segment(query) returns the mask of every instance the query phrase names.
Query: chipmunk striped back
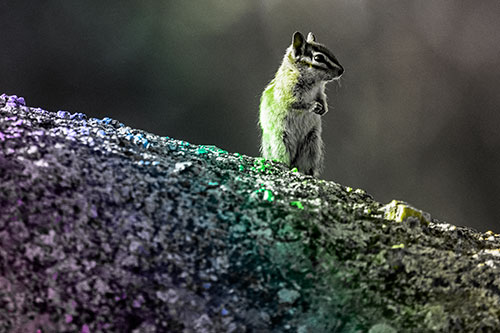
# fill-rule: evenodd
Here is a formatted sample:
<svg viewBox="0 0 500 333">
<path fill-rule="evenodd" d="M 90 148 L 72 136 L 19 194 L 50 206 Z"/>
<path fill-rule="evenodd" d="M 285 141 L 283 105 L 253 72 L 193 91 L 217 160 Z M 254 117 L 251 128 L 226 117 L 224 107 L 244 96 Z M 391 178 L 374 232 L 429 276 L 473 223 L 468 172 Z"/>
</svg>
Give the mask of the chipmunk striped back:
<svg viewBox="0 0 500 333">
<path fill-rule="evenodd" d="M 261 98 L 259 121 L 262 131 L 261 153 L 264 158 L 280 161 L 306 174 L 317 176 L 321 169 L 323 158 L 323 143 L 321 139 L 321 118 L 328 110 L 325 92 L 326 83 L 340 78 L 344 70 L 332 52 L 322 44 L 317 43 L 313 34 L 309 33 L 306 40 L 300 32 L 295 32 L 292 39 L 292 45 L 287 49 L 281 65 L 274 78 L 265 89 Z"/>
</svg>

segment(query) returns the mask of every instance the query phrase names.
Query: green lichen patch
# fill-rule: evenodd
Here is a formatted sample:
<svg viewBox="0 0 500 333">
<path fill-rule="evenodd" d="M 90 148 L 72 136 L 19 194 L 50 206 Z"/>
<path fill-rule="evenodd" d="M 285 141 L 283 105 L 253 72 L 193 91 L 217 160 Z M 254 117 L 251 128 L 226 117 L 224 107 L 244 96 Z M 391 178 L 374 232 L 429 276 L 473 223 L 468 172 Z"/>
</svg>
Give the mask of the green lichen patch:
<svg viewBox="0 0 500 333">
<path fill-rule="evenodd" d="M 415 217 L 422 221 L 427 223 L 431 221 L 431 217 L 429 213 L 425 212 L 414 207 L 405 202 L 401 201 L 393 200 L 389 204 L 385 205 L 380 209 L 383 213 L 384 218 L 390 220 L 397 222 L 401 222 L 410 217 Z"/>
<path fill-rule="evenodd" d="M 268 173 L 270 172 L 271 164 L 263 158 L 257 158 L 254 163 L 254 165 L 251 169 L 251 170 L 263 173 Z"/>
<path fill-rule="evenodd" d="M 299 209 L 303 210 L 304 208 L 303 204 L 299 201 L 291 201 L 290 204 L 292 206 L 294 206 L 298 208 Z"/>
</svg>

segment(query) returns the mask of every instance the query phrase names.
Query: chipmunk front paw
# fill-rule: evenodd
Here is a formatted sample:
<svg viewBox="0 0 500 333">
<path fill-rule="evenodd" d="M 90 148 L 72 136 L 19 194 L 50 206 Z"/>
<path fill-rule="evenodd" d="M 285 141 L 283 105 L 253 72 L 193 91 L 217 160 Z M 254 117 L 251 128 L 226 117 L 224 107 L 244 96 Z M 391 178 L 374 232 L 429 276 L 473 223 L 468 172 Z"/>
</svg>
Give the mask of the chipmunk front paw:
<svg viewBox="0 0 500 333">
<path fill-rule="evenodd" d="M 323 106 L 324 105 L 318 102 L 315 102 L 311 109 L 311 112 L 315 113 L 319 115 L 322 115 L 326 113 L 326 108 Z"/>
</svg>

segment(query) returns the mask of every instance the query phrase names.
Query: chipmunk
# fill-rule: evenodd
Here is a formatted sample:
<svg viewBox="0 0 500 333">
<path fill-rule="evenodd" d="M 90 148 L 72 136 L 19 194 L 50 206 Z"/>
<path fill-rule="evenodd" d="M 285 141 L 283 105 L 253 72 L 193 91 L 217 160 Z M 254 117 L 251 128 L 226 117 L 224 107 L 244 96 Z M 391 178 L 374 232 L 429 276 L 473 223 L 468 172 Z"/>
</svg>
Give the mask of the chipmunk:
<svg viewBox="0 0 500 333">
<path fill-rule="evenodd" d="M 334 55 L 324 45 L 317 43 L 314 35 L 309 33 L 306 40 L 300 32 L 294 32 L 292 39 L 292 43 L 286 52 L 281 65 L 274 78 L 265 89 L 262 95 L 260 104 L 259 121 L 262 132 L 261 154 L 264 158 L 276 160 L 284 163 L 291 167 L 296 167 L 300 172 L 310 175 L 317 176 L 321 170 L 323 159 L 323 143 L 321 137 L 321 118 L 328 110 L 325 92 L 326 83 L 340 78 L 344 70 Z"/>
</svg>

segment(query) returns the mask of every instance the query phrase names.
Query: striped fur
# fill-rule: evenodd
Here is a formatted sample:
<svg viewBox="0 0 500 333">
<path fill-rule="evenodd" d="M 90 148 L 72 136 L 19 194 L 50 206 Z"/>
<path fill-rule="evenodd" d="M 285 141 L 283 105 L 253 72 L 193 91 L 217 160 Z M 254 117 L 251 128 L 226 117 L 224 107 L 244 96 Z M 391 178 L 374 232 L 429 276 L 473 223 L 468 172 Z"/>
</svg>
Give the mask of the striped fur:
<svg viewBox="0 0 500 333">
<path fill-rule="evenodd" d="M 321 139 L 321 118 L 328 110 L 325 92 L 325 86 L 327 82 L 340 78 L 343 72 L 343 68 L 331 51 L 321 44 L 316 42 L 313 34 L 309 33 L 306 40 L 299 31 L 293 34 L 292 44 L 287 50 L 275 77 L 264 90 L 261 99 L 259 121 L 262 131 L 262 137 L 261 152 L 263 157 L 280 161 L 292 167 L 297 167 L 300 172 L 311 175 L 318 176 L 321 169 L 323 160 L 323 143 Z"/>
</svg>

